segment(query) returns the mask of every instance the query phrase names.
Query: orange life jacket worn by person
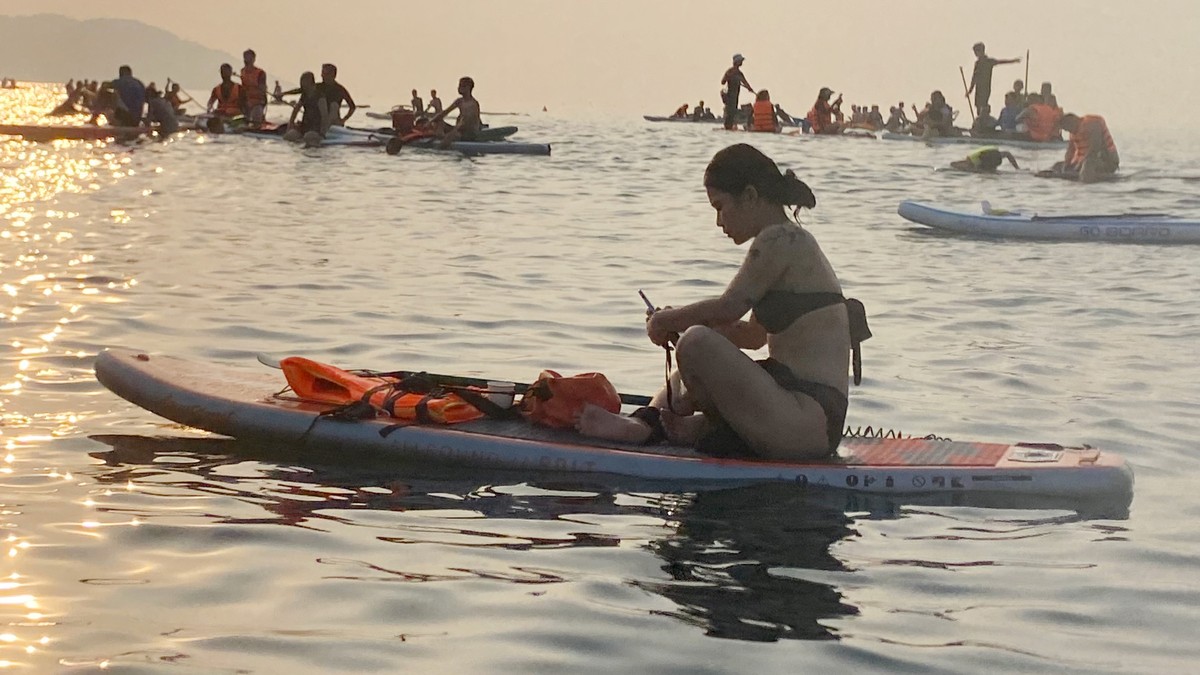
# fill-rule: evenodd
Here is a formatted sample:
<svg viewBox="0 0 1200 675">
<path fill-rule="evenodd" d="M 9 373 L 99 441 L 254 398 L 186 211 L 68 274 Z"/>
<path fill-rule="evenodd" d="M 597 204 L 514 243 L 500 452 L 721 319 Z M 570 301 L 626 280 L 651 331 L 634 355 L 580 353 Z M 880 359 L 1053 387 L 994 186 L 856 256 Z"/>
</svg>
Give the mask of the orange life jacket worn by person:
<svg viewBox="0 0 1200 675">
<path fill-rule="evenodd" d="M 1118 155 L 1115 143 L 1102 116 L 1094 115 L 1086 115 L 1081 117 L 1076 131 L 1070 135 L 1070 165 L 1080 167 L 1091 152 L 1091 138 L 1098 133 L 1104 145 L 1104 149 L 1115 169 L 1118 162 Z"/>
<path fill-rule="evenodd" d="M 224 91 L 224 83 L 216 85 L 213 90 L 212 95 L 216 100 L 217 104 L 214 112 L 223 116 L 230 117 L 238 115 L 242 113 L 241 106 L 241 87 L 236 83 L 230 83 L 228 92 Z"/>
<path fill-rule="evenodd" d="M 1031 140 L 1039 142 L 1046 142 L 1052 140 L 1055 135 L 1062 116 L 1061 110 L 1044 103 L 1033 103 L 1029 107 L 1033 114 L 1026 120 L 1027 132 Z"/>
<path fill-rule="evenodd" d="M 822 100 L 818 100 L 808 114 L 808 120 L 811 126 L 812 132 L 816 134 L 827 133 L 832 125 L 832 109 L 828 102 Z"/>
<path fill-rule="evenodd" d="M 756 100 L 753 105 L 751 131 L 760 132 L 777 132 L 775 113 L 773 104 L 768 100 Z"/>
<path fill-rule="evenodd" d="M 240 75 L 241 79 L 241 88 L 245 92 L 246 106 L 267 105 L 266 75 L 265 71 L 255 66 L 247 66 L 242 68 Z"/>
</svg>

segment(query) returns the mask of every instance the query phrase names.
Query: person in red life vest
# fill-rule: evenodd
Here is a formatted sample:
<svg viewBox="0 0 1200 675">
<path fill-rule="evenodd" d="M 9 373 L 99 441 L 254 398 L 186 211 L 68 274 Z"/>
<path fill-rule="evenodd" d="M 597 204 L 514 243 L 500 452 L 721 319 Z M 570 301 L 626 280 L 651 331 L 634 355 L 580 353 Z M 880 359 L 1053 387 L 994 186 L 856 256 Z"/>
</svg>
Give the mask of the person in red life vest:
<svg viewBox="0 0 1200 675">
<path fill-rule="evenodd" d="M 672 114 L 672 118 L 686 118 L 689 116 L 688 112 L 689 104 L 684 103 Z"/>
<path fill-rule="evenodd" d="M 221 83 L 214 87 L 206 106 L 206 111 L 226 118 L 231 118 L 242 114 L 242 98 L 240 86 L 231 80 L 233 72 L 232 66 L 226 63 L 220 66 Z"/>
<path fill-rule="evenodd" d="M 1023 123 L 1024 132 L 1029 140 L 1040 142 L 1048 142 L 1054 140 L 1059 136 L 1061 123 L 1062 111 L 1044 102 L 1041 94 L 1031 94 L 1027 96 L 1028 107 L 1017 116 L 1018 131 L 1021 131 Z"/>
<path fill-rule="evenodd" d="M 167 90 L 164 96 L 165 100 L 170 104 L 177 115 L 183 114 L 186 103 L 194 101 L 181 91 L 181 85 L 177 83 L 173 83 L 168 78 Z"/>
<path fill-rule="evenodd" d="M 1119 154 L 1103 117 L 1096 115 L 1083 115 L 1068 114 L 1063 116 L 1061 123 L 1062 128 L 1070 134 L 1068 149 L 1063 162 L 1055 168 L 1068 177 L 1075 177 L 1082 183 L 1090 183 L 1105 179 L 1115 174 L 1119 167 Z"/>
<path fill-rule="evenodd" d="M 240 73 L 241 87 L 243 98 L 243 113 L 251 125 L 257 126 L 262 124 L 265 118 L 265 108 L 267 104 L 267 74 L 255 65 L 256 53 L 250 49 L 246 49 L 243 55 L 244 65 Z"/>
<path fill-rule="evenodd" d="M 841 121 L 835 121 L 835 114 L 840 115 L 840 106 L 843 98 L 839 95 L 831 104 L 830 98 L 834 92 L 828 87 L 823 87 L 820 91 L 817 99 L 807 116 L 810 126 L 811 132 L 815 134 L 837 134 L 843 132 Z"/>
<path fill-rule="evenodd" d="M 761 89 L 756 95 L 756 100 L 752 108 L 751 119 L 749 125 L 749 131 L 756 132 L 762 132 L 779 133 L 781 125 L 777 118 L 775 107 L 771 101 L 768 89 Z"/>
</svg>

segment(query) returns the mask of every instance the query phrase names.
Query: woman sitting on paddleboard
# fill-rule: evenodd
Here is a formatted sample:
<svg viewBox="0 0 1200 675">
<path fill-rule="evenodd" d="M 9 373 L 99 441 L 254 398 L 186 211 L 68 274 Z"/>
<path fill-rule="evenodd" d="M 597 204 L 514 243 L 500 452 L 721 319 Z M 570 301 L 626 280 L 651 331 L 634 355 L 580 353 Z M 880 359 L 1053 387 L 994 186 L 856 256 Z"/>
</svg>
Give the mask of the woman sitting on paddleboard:
<svg viewBox="0 0 1200 675">
<path fill-rule="evenodd" d="M 692 446 L 706 454 L 795 461 L 833 454 L 842 438 L 847 408 L 847 370 L 851 349 L 851 324 L 860 329 L 857 339 L 869 336 L 859 302 L 844 300 L 838 279 L 812 234 L 786 216 L 785 206 L 813 208 L 817 200 L 811 190 L 790 171 L 781 173 L 774 161 L 750 145 L 737 144 L 716 153 L 703 179 L 720 228 L 737 245 L 753 241 L 741 267 L 722 295 L 682 307 L 657 310 L 648 317 L 647 334 L 660 347 L 676 337 L 678 370 L 670 375 L 669 386 L 653 398 L 651 405 L 623 418 L 595 406 L 585 407 L 577 428 L 586 435 L 634 443 L 655 443 L 664 438 L 674 445 Z M 758 349 L 767 345 L 770 358 L 757 363 L 742 351 Z M 748 322 L 740 319 L 752 311 Z"/>
</svg>

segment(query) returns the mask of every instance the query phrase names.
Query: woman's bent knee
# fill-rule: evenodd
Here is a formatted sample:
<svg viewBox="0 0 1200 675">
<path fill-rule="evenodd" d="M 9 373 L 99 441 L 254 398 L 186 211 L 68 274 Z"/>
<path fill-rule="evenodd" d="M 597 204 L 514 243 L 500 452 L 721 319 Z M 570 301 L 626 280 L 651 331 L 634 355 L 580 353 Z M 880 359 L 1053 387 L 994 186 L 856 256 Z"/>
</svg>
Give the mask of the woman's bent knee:
<svg viewBox="0 0 1200 675">
<path fill-rule="evenodd" d="M 724 340 L 728 342 L 724 337 L 709 327 L 700 325 L 690 327 L 680 335 L 676 343 L 677 357 L 681 362 L 698 358 L 703 359 L 704 355 L 711 352 L 716 340 Z"/>
</svg>

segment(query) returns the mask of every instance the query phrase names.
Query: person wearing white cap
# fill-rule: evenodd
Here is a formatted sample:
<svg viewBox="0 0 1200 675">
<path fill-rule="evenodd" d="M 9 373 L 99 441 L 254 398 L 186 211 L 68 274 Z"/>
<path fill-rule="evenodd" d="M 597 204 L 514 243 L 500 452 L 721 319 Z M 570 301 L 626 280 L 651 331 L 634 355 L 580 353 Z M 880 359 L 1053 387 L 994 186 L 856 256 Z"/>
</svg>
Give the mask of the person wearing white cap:
<svg viewBox="0 0 1200 675">
<path fill-rule="evenodd" d="M 739 110 L 738 102 L 740 90 L 743 86 L 752 93 L 756 93 L 746 79 L 740 68 L 745 59 L 741 53 L 735 53 L 732 58 L 733 65 L 726 71 L 721 81 L 724 86 L 722 96 L 724 103 L 724 128 L 733 130 Z"/>
</svg>

